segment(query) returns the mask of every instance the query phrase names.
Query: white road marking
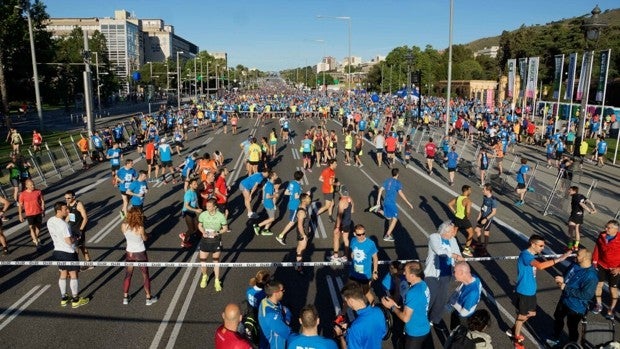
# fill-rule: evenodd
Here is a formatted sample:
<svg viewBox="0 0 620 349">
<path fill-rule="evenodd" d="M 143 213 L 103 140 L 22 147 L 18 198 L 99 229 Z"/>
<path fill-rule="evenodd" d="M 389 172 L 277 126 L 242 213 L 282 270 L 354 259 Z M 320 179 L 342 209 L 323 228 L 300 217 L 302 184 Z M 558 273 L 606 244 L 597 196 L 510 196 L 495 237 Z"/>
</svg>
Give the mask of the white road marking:
<svg viewBox="0 0 620 349">
<path fill-rule="evenodd" d="M 35 294 L 26 301 L 8 317 L 5 321 L 0 324 L 0 331 L 16 318 L 20 313 L 24 310 L 44 293 L 52 286 L 50 284 L 40 287 L 39 285 L 35 286 L 27 295 L 34 291 L 38 289 Z M 25 296 L 21 298 L 11 307 L 6 310 L 2 315 L 2 317 L 6 316 L 10 310 L 18 305 L 26 298 L 26 294 Z"/>
<path fill-rule="evenodd" d="M 194 282 L 191 284 L 190 289 L 186 297 L 178 316 L 174 327 L 171 333 L 167 344 L 166 349 L 173 349 L 184 321 L 186 315 L 190 305 L 197 286 L 201 276 L 201 270 L 197 268 L 196 275 L 194 278 Z"/>
<path fill-rule="evenodd" d="M 162 339 L 168 325 L 181 295 L 185 287 L 190 274 L 193 268 L 187 268 L 176 290 L 163 318 L 157 331 L 149 348 L 152 349 L 157 349 Z M 196 262 L 198 255 L 198 250 L 192 255 L 191 262 Z"/>
</svg>

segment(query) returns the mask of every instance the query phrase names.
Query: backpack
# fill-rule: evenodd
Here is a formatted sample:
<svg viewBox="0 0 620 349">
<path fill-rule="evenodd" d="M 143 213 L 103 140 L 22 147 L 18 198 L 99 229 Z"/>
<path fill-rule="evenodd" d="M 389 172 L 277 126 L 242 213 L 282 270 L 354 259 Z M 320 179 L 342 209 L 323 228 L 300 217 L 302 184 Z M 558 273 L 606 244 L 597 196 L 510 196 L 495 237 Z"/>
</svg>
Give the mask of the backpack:
<svg viewBox="0 0 620 349">
<path fill-rule="evenodd" d="M 485 343 L 485 340 L 482 338 L 472 338 L 470 333 L 465 326 L 460 325 L 455 329 L 453 330 L 445 345 L 445 349 L 475 349 L 478 342 L 479 343 Z"/>
</svg>

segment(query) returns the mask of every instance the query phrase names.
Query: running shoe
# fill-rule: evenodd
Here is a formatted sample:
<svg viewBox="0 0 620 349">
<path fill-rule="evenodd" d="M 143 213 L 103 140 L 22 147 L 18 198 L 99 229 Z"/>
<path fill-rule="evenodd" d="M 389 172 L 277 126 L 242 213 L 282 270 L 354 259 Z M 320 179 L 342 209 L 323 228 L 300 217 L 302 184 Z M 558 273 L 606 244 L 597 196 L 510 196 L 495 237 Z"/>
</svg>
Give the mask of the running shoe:
<svg viewBox="0 0 620 349">
<path fill-rule="evenodd" d="M 126 214 L 125 213 L 125 212 L 121 210 L 120 213 L 120 215 L 121 219 L 125 219 Z"/>
<path fill-rule="evenodd" d="M 260 235 L 260 231 L 261 229 L 257 224 L 253 224 L 253 230 L 256 236 Z"/>
<path fill-rule="evenodd" d="M 333 254 L 328 258 L 329 262 L 341 262 L 340 257 L 338 255 L 334 254 Z"/>
<path fill-rule="evenodd" d="M 473 257 L 473 254 L 470 248 L 468 247 L 464 247 L 466 248 L 463 248 L 462 254 L 468 257 Z"/>
<path fill-rule="evenodd" d="M 182 248 L 191 248 L 192 246 L 192 244 L 188 242 L 182 242 L 181 245 Z"/>
<path fill-rule="evenodd" d="M 186 237 L 185 233 L 179 233 L 178 237 L 179 235 L 179 237 L 182 241 L 186 241 Z"/>
<path fill-rule="evenodd" d="M 208 275 L 202 275 L 200 283 L 200 288 L 206 288 L 208 281 Z"/>
<path fill-rule="evenodd" d="M 276 239 L 277 242 L 284 246 L 286 246 L 286 244 L 284 240 L 284 237 L 277 236 Z"/>
<path fill-rule="evenodd" d="M 272 236 L 273 234 L 273 232 L 267 229 L 263 229 L 260 234 L 264 236 Z"/>
<path fill-rule="evenodd" d="M 64 307 L 66 307 L 68 304 L 71 298 L 66 294 L 61 298 L 61 300 L 60 305 Z"/>
<path fill-rule="evenodd" d="M 359 164 L 359 168 L 362 168 L 364 165 L 363 164 Z"/>
<path fill-rule="evenodd" d="M 524 202 L 520 200 L 517 201 L 513 204 L 518 207 L 520 207 L 524 205 Z"/>
<path fill-rule="evenodd" d="M 328 218 L 330 222 L 331 223 L 335 223 L 336 222 L 332 216 L 329 216 Z"/>
<path fill-rule="evenodd" d="M 123 305 L 128 305 L 129 301 L 129 297 L 123 297 Z"/>
<path fill-rule="evenodd" d="M 311 170 L 313 169 L 309 168 L 306 170 L 311 173 L 313 171 Z"/>
<path fill-rule="evenodd" d="M 380 207 L 380 205 L 376 205 L 371 207 L 370 207 L 368 211 L 370 212 L 374 212 L 373 213 L 378 211 Z"/>
<path fill-rule="evenodd" d="M 394 237 L 391 235 L 386 235 L 383 237 L 383 241 L 392 242 L 394 242 Z"/>
<path fill-rule="evenodd" d="M 75 308 L 73 309 L 80 307 L 89 303 L 89 299 L 80 297 L 81 298 L 73 298 L 72 303 L 72 308 Z"/>
<path fill-rule="evenodd" d="M 3 255 L 7 255 L 10 254 L 9 249 L 8 251 L 8 247 L 3 247 L 2 250 Z"/>
<path fill-rule="evenodd" d="M 1 222 L 5 222 L 9 221 L 9 218 L 8 218 L 4 216 L 2 216 L 1 220 L 3 221 Z"/>
<path fill-rule="evenodd" d="M 603 308 L 602 309 L 602 304 L 598 303 L 593 307 L 592 312 L 593 314 L 597 314 L 601 313 L 601 312 Z"/>
<path fill-rule="evenodd" d="M 528 187 L 527 190 L 529 192 L 535 192 L 535 189 L 532 187 Z"/>
<path fill-rule="evenodd" d="M 156 296 L 152 296 L 154 297 L 148 298 L 146 300 L 146 306 L 150 306 L 157 302 L 158 301 L 158 297 Z"/>
<path fill-rule="evenodd" d="M 602 316 L 608 320 L 614 320 L 615 318 L 613 310 L 611 310 L 604 315 Z"/>
<path fill-rule="evenodd" d="M 216 278 L 214 282 L 214 287 L 216 292 L 221 292 L 222 290 L 222 288 L 220 280 Z"/>
<path fill-rule="evenodd" d="M 560 344 L 559 340 L 548 338 L 546 339 L 546 343 L 549 347 L 553 348 L 556 347 Z"/>
<path fill-rule="evenodd" d="M 340 262 L 344 263 L 348 262 L 348 258 L 346 256 L 342 256 L 340 257 L 339 258 Z"/>
</svg>

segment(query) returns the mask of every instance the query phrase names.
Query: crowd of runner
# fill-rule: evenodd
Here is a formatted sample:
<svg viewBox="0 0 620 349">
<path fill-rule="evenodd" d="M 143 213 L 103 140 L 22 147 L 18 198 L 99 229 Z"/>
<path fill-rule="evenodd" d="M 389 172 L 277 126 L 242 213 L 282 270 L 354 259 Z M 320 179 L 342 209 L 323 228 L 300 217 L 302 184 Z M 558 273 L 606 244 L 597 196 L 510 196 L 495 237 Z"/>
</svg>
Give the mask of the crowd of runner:
<svg viewBox="0 0 620 349">
<path fill-rule="evenodd" d="M 256 95 L 229 94 L 215 100 L 185 106 L 181 111 L 163 107 L 151 115 L 136 115 L 130 132 L 123 123 L 96 131 L 89 139 L 83 136 L 77 143 L 85 170 L 96 162 L 110 162 L 111 182 L 121 195 L 122 230 L 127 242 L 126 261 L 147 261 L 143 210 L 150 184 L 182 183 L 180 214 L 187 227 L 179 236 L 181 249 L 198 248 L 200 262 L 215 262 L 213 286 L 217 293 L 223 290 L 218 263 L 223 248 L 221 235 L 229 233 L 229 199 L 235 186 L 241 194 L 254 234 L 273 237 L 274 241 L 287 247 L 288 232 L 294 232 L 296 262 L 308 261 L 307 244 L 317 217 L 325 214 L 333 227 L 333 249 L 327 260 L 336 263 L 350 263 L 349 283 L 340 291 L 346 308 L 356 311 L 356 317 L 334 325 L 335 342 L 317 334 L 318 313 L 311 304 L 300 310 L 301 334 L 291 335 L 291 313 L 281 302 L 285 285 L 261 270 L 246 293 L 249 310 L 243 311 L 235 304 L 229 304 L 222 315 L 225 323 L 216 332 L 216 348 L 240 348 L 255 345 L 265 348 L 327 347 L 378 348 L 388 332 L 386 316 L 394 319 L 390 329 L 395 342 L 402 341 L 406 348 L 432 348 L 431 326 L 443 331 L 448 343 L 463 340 L 462 334 L 491 349 L 491 339 L 485 332 L 490 320 L 488 311 L 478 308 L 482 287 L 463 257 L 485 256 L 498 203 L 488 178 L 491 170 L 503 175 L 502 160 L 519 143 L 544 144 L 549 166 L 570 172 L 573 160 L 567 156 L 575 142 L 574 130 L 554 130 L 551 126 L 540 136 L 531 117 L 511 112 L 508 102 L 492 110 L 475 100 L 454 100 L 447 133 L 441 140 L 424 139 L 425 168 L 429 175 L 438 174 L 437 161 L 447 170 L 449 186 L 454 185 L 459 158 L 456 148 L 457 141 L 479 142 L 481 146 L 473 165 L 479 170 L 483 199 L 480 212 L 472 225 L 471 186 L 463 185 L 462 194 L 446 203 L 453 214 L 429 239 L 429 256 L 424 262 L 392 263 L 388 275 L 379 276 L 377 246 L 366 236 L 364 226 L 352 217 L 360 210 L 336 176 L 340 165 L 363 167 L 362 154 L 372 151 L 372 165 L 389 167 L 392 173 L 380 186 L 373 205 L 365 210 L 388 220 L 382 241 L 392 242 L 399 215 L 398 200 L 413 208 L 402 189 L 399 164 L 407 166 L 415 153 L 411 130 L 445 125 L 445 101 L 440 98 L 427 98 L 418 116 L 418 108 L 407 99 L 365 94 L 312 94 L 275 88 Z M 566 314 L 571 341 L 576 330 L 574 314 L 584 315 L 596 293 L 595 311 L 602 312 L 602 284 L 606 281 L 612 294 L 605 316 L 613 318 L 620 275 L 620 239 L 616 239 L 618 221 L 608 222 L 593 251 L 579 249 L 579 224 L 583 223 L 583 212 L 596 213 L 593 205 L 572 186 L 568 252 L 553 260 L 539 261 L 536 257 L 544 246 L 544 237 L 533 235 L 528 248 L 519 255 L 517 285 L 518 303 L 516 324 L 509 334 L 518 348 L 523 346 L 522 324 L 536 312 L 536 283 L 532 270 L 548 268 L 577 252 L 577 263 L 557 283 L 563 291 L 556 315 L 555 342 L 561 333 Z M 54 244 L 54 259 L 61 261 L 77 261 L 80 250 L 86 261 L 92 260 L 84 241 L 89 215 L 73 191 L 65 192 L 66 203 L 55 203 L 53 216 L 46 223 Z M 43 194 L 29 177 L 28 162 L 19 156 L 19 138 L 11 135 L 17 147 L 9 167 L 14 197 L 0 200 L 3 215 L 13 201 L 17 202 L 20 221 L 27 220 L 33 244 L 39 249 L 44 203 Z M 218 129 L 223 134 L 237 134 L 239 120 L 247 118 L 258 119 L 259 136 L 250 136 L 241 143 L 247 173 L 236 183 L 230 183 L 222 149 L 209 149 L 202 154 L 186 150 L 185 143 Z M 78 307 L 88 303 L 88 299 L 79 297 L 78 266 L 61 266 L 59 282 L 62 306 Z M 300 169 L 291 174 L 278 172 L 275 159 L 284 145 L 300 152 Z M 529 168 L 524 157 L 517 172 L 517 207 L 524 204 Z M 320 168 L 318 198 L 302 185 L 304 175 Z M 277 235 L 272 231 L 276 208 L 286 200 L 286 225 Z M 157 297 L 151 294 L 149 268 L 141 267 L 147 306 L 156 303 Z M 146 170 L 136 171 L 133 160 L 123 156 L 134 149 L 146 161 Z M 603 166 L 607 147 L 603 137 L 599 137 L 593 157 Z M 240 321 L 256 321 L 256 334 L 236 332 Z M 123 304 L 127 304 L 133 268 L 127 267 L 123 289 Z M 203 267 L 199 287 L 206 288 L 210 280 L 207 268 Z M 315 125 L 295 134 L 304 119 L 312 119 Z M 381 280 L 383 294 L 377 296 L 370 283 Z M 461 249 L 455 237 L 459 230 L 466 234 L 465 244 Z M 447 327 L 442 319 L 446 305 L 451 311 L 451 322 Z M 450 297 L 448 288 L 453 276 L 460 284 Z M 1 231 L 0 240 L 5 255 L 11 252 Z M 570 271 L 589 273 L 576 281 Z M 263 210 L 255 212 L 253 202 L 257 197 Z M 301 276 L 306 270 L 301 264 L 295 268 Z M 277 127 L 263 127 L 268 120 Z M 64 280 L 70 279 L 70 293 Z"/>
</svg>

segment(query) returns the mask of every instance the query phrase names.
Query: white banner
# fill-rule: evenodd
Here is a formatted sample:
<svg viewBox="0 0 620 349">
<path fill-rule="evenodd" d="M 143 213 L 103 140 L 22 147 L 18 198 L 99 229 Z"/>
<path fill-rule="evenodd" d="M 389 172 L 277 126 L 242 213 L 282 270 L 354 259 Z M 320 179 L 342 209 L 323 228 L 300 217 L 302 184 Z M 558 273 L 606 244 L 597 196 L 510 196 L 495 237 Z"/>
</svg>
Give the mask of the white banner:
<svg viewBox="0 0 620 349">
<path fill-rule="evenodd" d="M 528 98 L 535 98 L 538 81 L 539 57 L 530 57 L 528 64 L 528 72 L 526 88 L 526 92 L 525 96 Z"/>
</svg>

